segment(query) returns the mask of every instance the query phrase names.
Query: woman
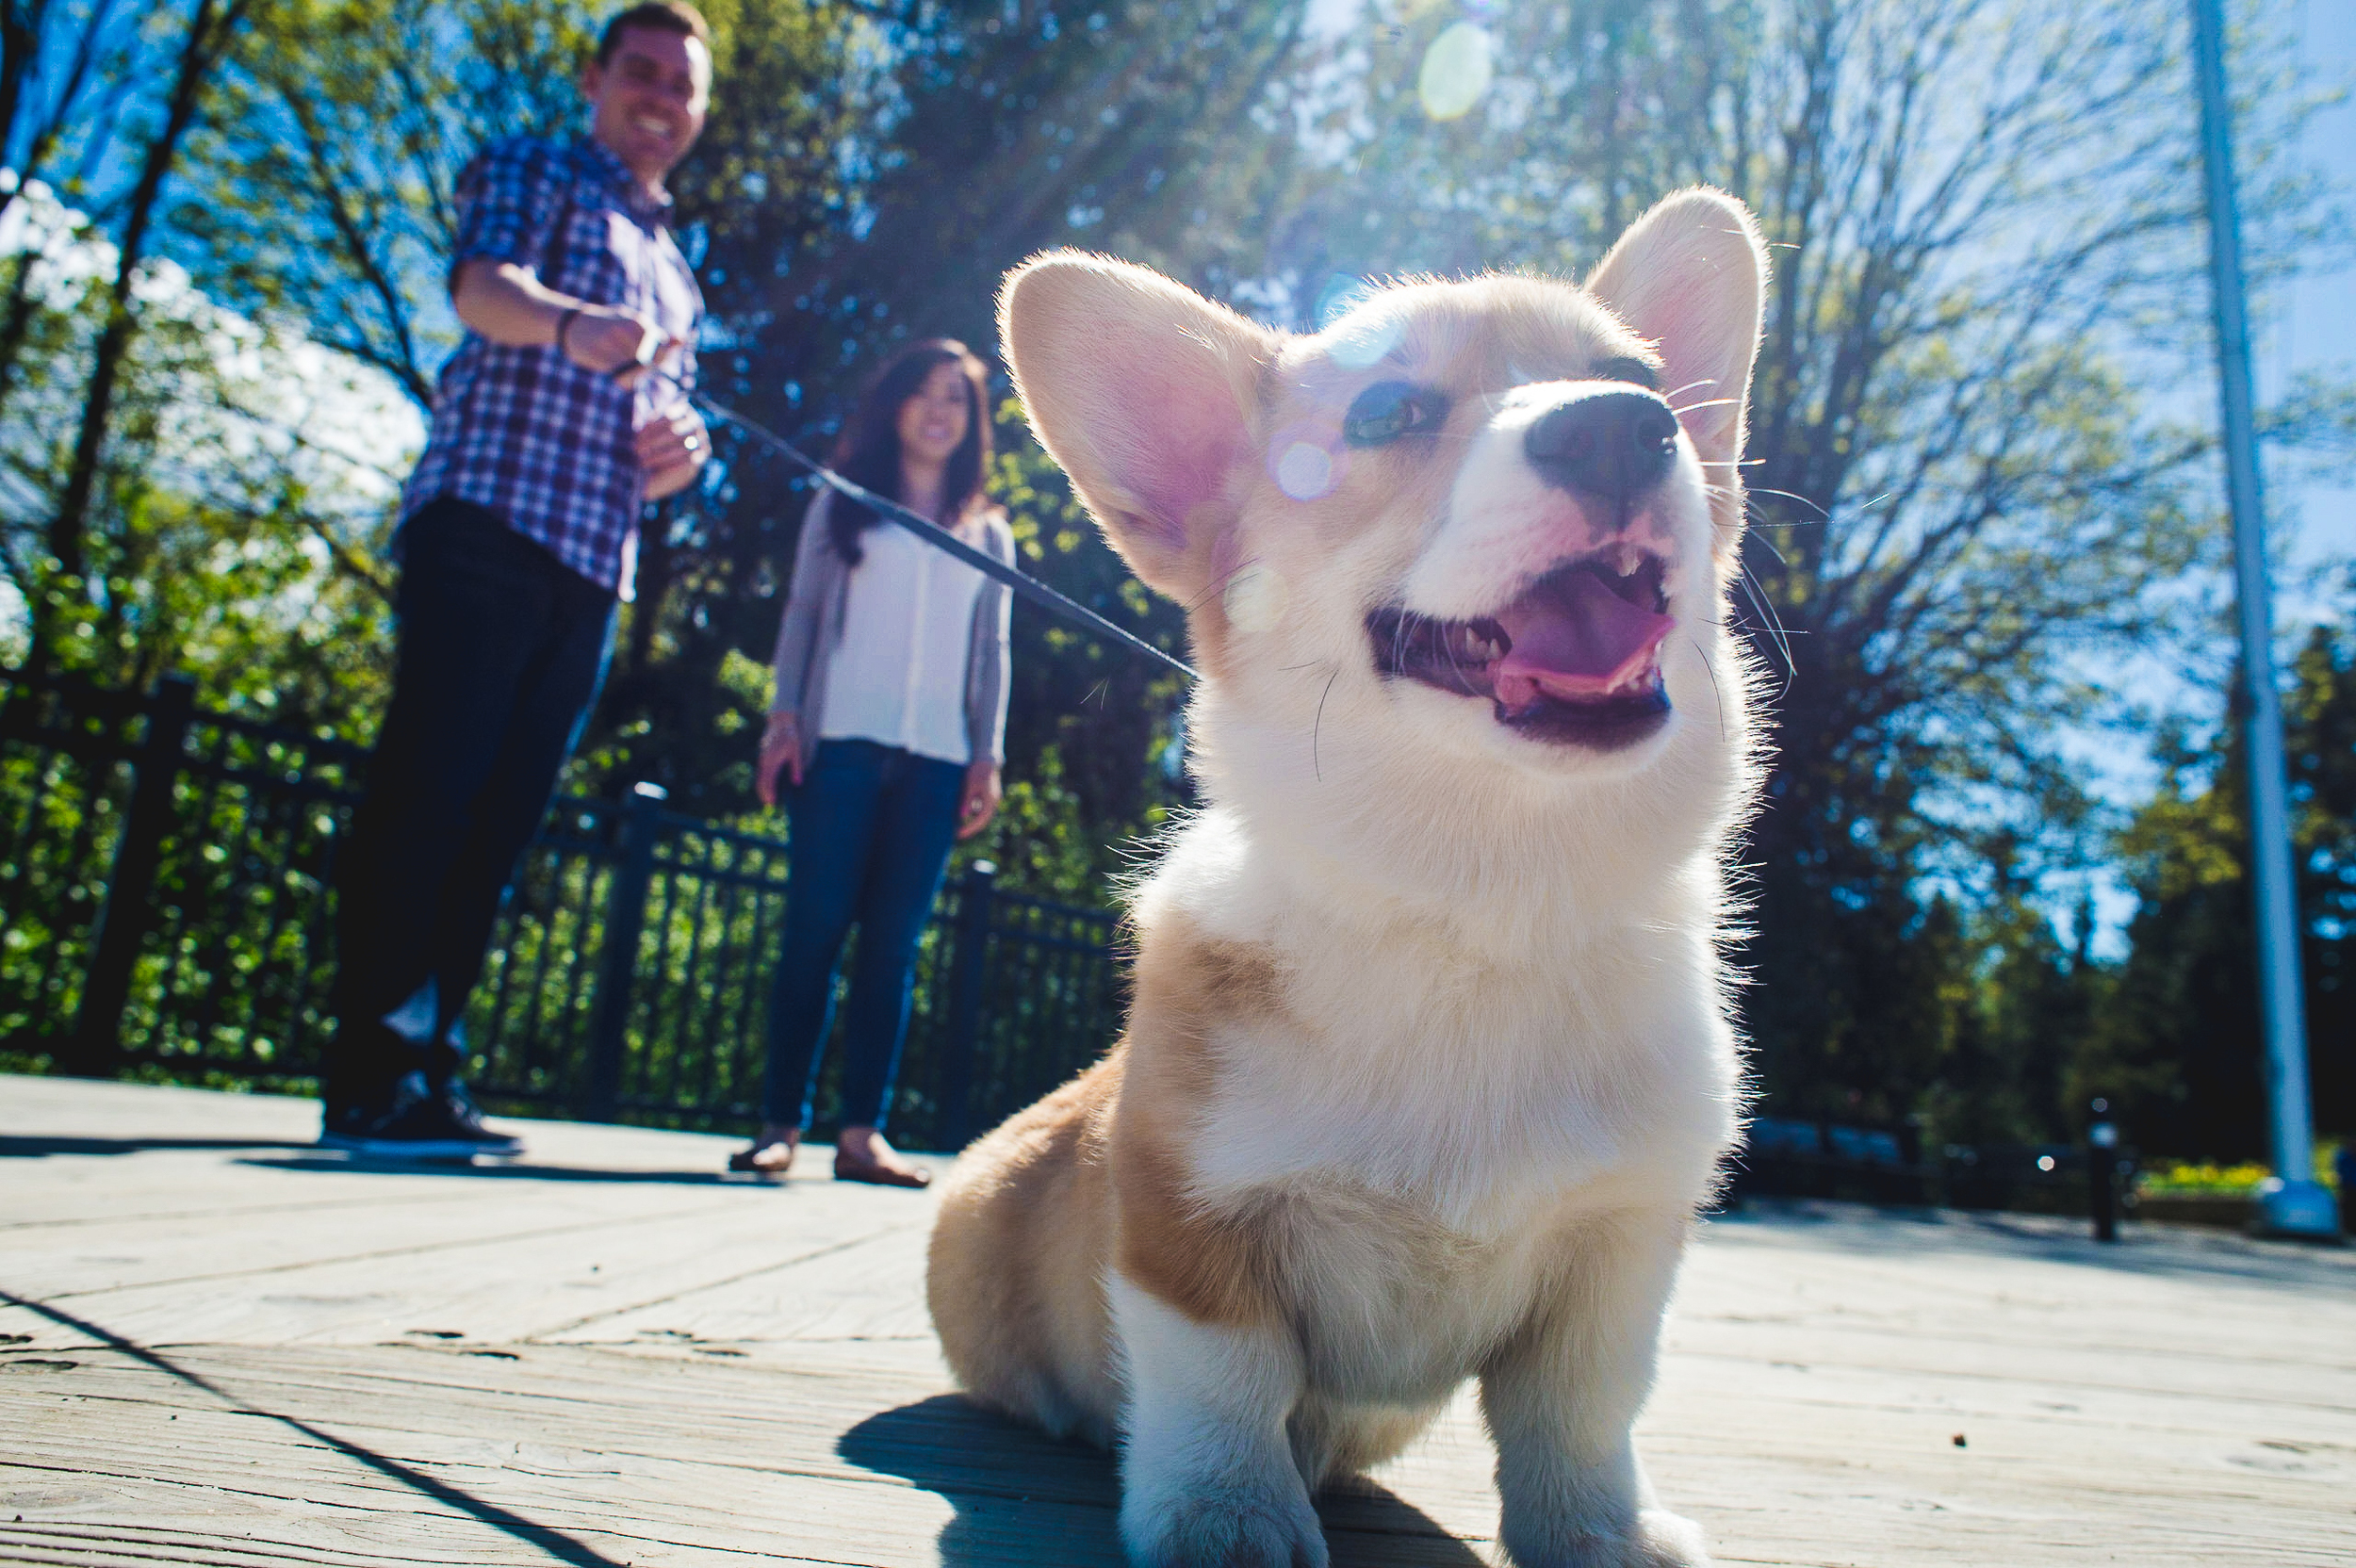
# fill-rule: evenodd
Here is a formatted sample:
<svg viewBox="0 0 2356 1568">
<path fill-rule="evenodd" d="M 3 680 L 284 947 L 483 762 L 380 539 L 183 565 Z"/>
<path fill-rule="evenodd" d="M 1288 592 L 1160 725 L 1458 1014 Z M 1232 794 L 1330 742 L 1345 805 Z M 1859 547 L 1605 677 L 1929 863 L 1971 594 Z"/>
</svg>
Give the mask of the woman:
<svg viewBox="0 0 2356 1568">
<path fill-rule="evenodd" d="M 835 970 L 851 923 L 861 928 L 848 995 L 836 1178 L 920 1188 L 930 1177 L 893 1151 L 881 1134 L 908 1019 L 913 958 L 953 842 L 985 828 L 1000 801 L 1010 596 L 1006 588 L 864 507 L 822 492 L 804 523 L 776 653 L 776 694 L 761 747 L 756 788 L 764 803 L 775 804 L 780 772 L 790 778 L 791 869 L 785 927 L 772 998 L 762 1129 L 752 1147 L 731 1157 L 731 1168 L 776 1176 L 787 1170 L 810 1115 L 823 1046 L 832 1024 Z M 961 343 L 940 338 L 913 345 L 888 364 L 863 396 L 836 446 L 834 465 L 868 489 L 900 501 L 1011 564 L 1014 541 L 1003 514 L 981 495 L 990 447 L 983 365 Z"/>
</svg>

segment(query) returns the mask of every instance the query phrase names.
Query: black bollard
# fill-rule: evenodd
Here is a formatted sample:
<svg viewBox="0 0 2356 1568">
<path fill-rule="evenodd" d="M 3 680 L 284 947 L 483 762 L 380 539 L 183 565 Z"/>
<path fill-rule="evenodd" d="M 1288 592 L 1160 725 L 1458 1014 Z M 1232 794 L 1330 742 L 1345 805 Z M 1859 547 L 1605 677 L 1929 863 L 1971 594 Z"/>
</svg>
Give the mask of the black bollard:
<svg viewBox="0 0 2356 1568">
<path fill-rule="evenodd" d="M 2119 1139 L 2118 1125 L 2107 1119 L 2108 1100 L 2097 1097 L 2089 1105 L 2096 1118 L 2088 1127 L 2086 1161 L 2090 1217 L 2096 1241 L 2110 1244 L 2118 1240 L 2118 1150 Z"/>
</svg>

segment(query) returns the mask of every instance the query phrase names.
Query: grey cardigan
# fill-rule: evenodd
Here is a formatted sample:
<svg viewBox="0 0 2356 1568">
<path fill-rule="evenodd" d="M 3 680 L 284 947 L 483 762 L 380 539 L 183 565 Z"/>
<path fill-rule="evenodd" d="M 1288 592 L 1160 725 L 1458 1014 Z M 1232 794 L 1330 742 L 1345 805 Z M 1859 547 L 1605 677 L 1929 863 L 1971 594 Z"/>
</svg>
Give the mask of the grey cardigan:
<svg viewBox="0 0 2356 1568">
<path fill-rule="evenodd" d="M 823 707 L 830 661 L 845 635 L 845 609 L 852 568 L 833 547 L 826 522 L 833 494 L 828 490 L 813 500 L 804 519 L 776 647 L 772 711 L 796 715 L 806 768 L 815 751 L 824 725 Z M 974 605 L 969 646 L 964 706 L 967 736 L 973 760 L 1003 764 L 1005 726 L 1008 702 L 1007 678 L 1011 592 L 1005 584 L 986 580 Z M 1014 540 L 1004 514 L 994 509 L 985 514 L 983 548 L 1004 564 L 1014 564 Z"/>
</svg>

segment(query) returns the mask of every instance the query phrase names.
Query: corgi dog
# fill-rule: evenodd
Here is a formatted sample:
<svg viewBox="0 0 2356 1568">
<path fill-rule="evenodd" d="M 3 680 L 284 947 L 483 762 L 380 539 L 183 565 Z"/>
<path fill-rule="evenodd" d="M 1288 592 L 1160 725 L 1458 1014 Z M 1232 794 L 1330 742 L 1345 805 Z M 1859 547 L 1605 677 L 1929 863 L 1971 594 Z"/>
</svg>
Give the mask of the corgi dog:
<svg viewBox="0 0 2356 1568">
<path fill-rule="evenodd" d="M 1516 275 L 1383 287 L 1313 336 L 1270 331 L 1137 266 L 1065 251 L 1011 272 L 1001 296 L 1002 340 L 1035 432 L 1137 577 L 1185 605 L 1200 673 L 1187 725 L 1203 803 L 1132 895 L 1136 985 L 1124 1037 L 1101 1063 L 980 1139 L 947 1182 L 929 1250 L 928 1300 L 950 1369 L 975 1401 L 1121 1450 L 1122 1543 L 1139 1568 L 1288 1568 L 1327 1563 L 1313 1491 L 1397 1453 L 1472 1378 L 1496 1447 L 1503 1549 L 1523 1568 L 1704 1564 L 1700 1531 L 1657 1505 L 1630 1443 L 1683 1247 L 1739 1131 L 1744 1090 L 1725 966 L 1730 855 L 1759 782 L 1753 670 L 1726 620 L 1743 517 L 1739 465 L 1767 273 L 1758 227 L 1733 198 L 1698 188 L 1665 199 L 1630 227 L 1584 285 Z"/>
</svg>

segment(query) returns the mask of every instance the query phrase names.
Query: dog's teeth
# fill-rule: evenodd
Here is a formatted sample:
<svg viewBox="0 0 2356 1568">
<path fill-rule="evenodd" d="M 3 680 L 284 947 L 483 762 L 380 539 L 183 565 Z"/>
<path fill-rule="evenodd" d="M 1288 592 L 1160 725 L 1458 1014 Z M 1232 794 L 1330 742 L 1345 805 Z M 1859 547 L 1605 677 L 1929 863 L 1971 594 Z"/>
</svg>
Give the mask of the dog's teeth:
<svg viewBox="0 0 2356 1568">
<path fill-rule="evenodd" d="M 1612 566 L 1616 575 L 1623 578 L 1630 577 L 1638 571 L 1644 561 L 1644 552 L 1631 542 L 1622 542 L 1615 549 L 1610 558 Z"/>
</svg>

